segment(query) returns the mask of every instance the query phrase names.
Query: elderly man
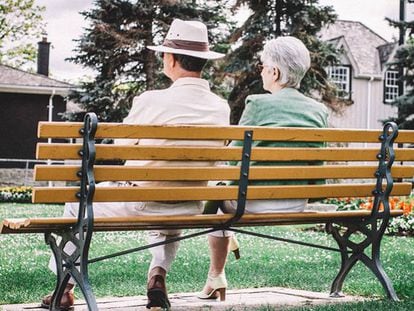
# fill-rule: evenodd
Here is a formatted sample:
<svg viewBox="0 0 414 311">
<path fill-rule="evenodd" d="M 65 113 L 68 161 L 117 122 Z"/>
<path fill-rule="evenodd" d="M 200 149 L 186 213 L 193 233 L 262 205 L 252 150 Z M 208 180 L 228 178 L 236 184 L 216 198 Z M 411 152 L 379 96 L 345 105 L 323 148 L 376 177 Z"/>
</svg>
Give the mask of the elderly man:
<svg viewBox="0 0 414 311">
<path fill-rule="evenodd" d="M 208 59 L 217 59 L 224 55 L 209 50 L 207 27 L 201 22 L 174 19 L 162 45 L 158 46 L 148 46 L 147 48 L 162 53 L 164 74 L 172 80 L 173 84 L 168 89 L 148 91 L 134 98 L 133 104 L 128 116 L 124 119 L 124 123 L 143 124 L 195 124 L 228 125 L 230 112 L 227 102 L 210 91 L 208 80 L 201 79 L 201 72 Z M 102 203 L 94 204 L 95 217 L 114 216 L 169 214 L 170 215 L 185 214 L 189 215 L 202 213 L 203 207 L 202 202 L 175 202 L 169 203 L 147 202 Z M 148 274 L 147 294 L 148 298 L 147 308 L 157 307 L 166 308 L 170 307 L 165 284 L 166 275 L 176 255 L 179 242 L 175 242 L 151 248 L 152 258 Z M 181 230 L 158 230 L 149 233 L 149 243 L 155 243 L 181 235 Z M 192 144 L 188 141 L 146 140 L 119 140 L 114 143 L 138 144 L 143 145 Z M 61 308 L 68 308 L 72 306 L 74 301 L 73 289 L 75 283 L 70 279 L 61 301 Z M 125 165 L 137 165 L 162 166 L 168 164 L 162 161 L 127 161 Z M 63 215 L 77 217 L 77 204 L 67 204 Z M 51 295 L 47 295 L 42 302 L 42 306 L 48 308 L 51 302 Z M 223 145 L 224 142 L 205 141 L 205 144 L 214 146 Z M 139 186 L 152 186 L 155 182 L 134 182 Z M 161 182 L 170 185 L 189 185 L 181 182 Z M 211 162 L 199 162 L 193 165 L 215 165 Z M 56 271 L 56 266 L 53 259 L 50 266 L 52 270 Z M 113 183 L 103 183 L 99 186 L 113 186 Z M 65 250 L 69 254 L 71 245 L 66 245 Z M 207 182 L 193 182 L 202 185 Z M 168 163 L 170 167 L 173 163 Z"/>
</svg>

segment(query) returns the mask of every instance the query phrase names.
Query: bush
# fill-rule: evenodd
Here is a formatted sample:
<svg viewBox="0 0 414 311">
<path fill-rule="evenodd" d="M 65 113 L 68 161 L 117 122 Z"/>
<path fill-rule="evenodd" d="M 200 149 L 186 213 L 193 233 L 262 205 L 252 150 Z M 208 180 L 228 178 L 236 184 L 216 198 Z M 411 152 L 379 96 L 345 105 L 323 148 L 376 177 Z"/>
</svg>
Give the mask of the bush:
<svg viewBox="0 0 414 311">
<path fill-rule="evenodd" d="M 347 210 L 357 210 L 361 209 L 361 204 L 365 203 L 368 200 L 361 198 L 333 198 L 329 199 L 326 199 L 322 201 L 322 203 L 331 204 L 333 204 L 337 206 L 336 210 L 340 211 Z"/>
<path fill-rule="evenodd" d="M 0 188 L 0 202 L 8 202 L 27 203 L 31 203 L 32 195 L 32 188 L 30 187 L 2 187 L 4 188 Z"/>
<path fill-rule="evenodd" d="M 400 209 L 404 211 L 404 216 L 392 218 L 388 227 L 386 233 L 391 235 L 395 235 L 414 236 L 414 196 L 408 197 L 391 197 L 389 200 L 391 210 L 396 209 Z M 366 209 L 371 210 L 373 206 L 373 198 L 342 198 L 338 199 L 334 199 L 327 199 L 321 202 L 329 204 L 334 204 L 337 206 L 337 210 L 353 210 Z M 379 208 L 382 209 L 382 203 Z"/>
<path fill-rule="evenodd" d="M 386 232 L 391 235 L 410 236 L 414 236 L 414 213 L 413 213 L 399 217 L 394 218 L 391 220 Z"/>
</svg>

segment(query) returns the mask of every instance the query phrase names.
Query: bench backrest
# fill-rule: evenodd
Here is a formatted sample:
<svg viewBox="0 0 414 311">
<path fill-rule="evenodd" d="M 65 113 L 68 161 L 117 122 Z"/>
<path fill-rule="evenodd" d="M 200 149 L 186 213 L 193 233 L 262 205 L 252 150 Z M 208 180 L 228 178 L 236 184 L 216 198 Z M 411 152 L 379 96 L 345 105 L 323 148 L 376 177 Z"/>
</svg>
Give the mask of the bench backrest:
<svg viewBox="0 0 414 311">
<path fill-rule="evenodd" d="M 218 166 L 202 167 L 185 165 L 189 161 L 241 161 L 243 148 L 237 147 L 186 146 L 180 145 L 158 146 L 95 144 L 95 140 L 110 139 L 126 139 L 211 140 L 220 141 L 243 140 L 246 131 L 253 131 L 253 140 L 291 142 L 319 142 L 330 143 L 326 148 L 273 148 L 253 147 L 250 157 L 251 161 L 304 162 L 324 161 L 324 165 L 310 166 L 301 165 L 285 166 L 250 166 L 249 180 L 269 181 L 274 180 L 314 180 L 327 179 L 336 181 L 321 185 L 269 185 L 249 186 L 247 199 L 323 198 L 328 197 L 362 197 L 371 196 L 377 182 L 375 175 L 378 170 L 378 157 L 381 147 L 380 135 L 384 135 L 383 131 L 375 130 L 250 127 L 230 126 L 225 127 L 194 125 L 139 125 L 112 123 L 101 123 L 95 128 L 86 129 L 88 135 L 84 134 L 84 124 L 75 122 L 39 122 L 38 138 L 79 139 L 89 135 L 89 141 L 85 144 L 94 147 L 89 151 L 82 151 L 83 145 L 79 143 L 39 143 L 37 147 L 37 158 L 55 160 L 82 160 L 82 153 L 96 152 L 96 161 L 105 160 L 129 160 L 174 161 L 174 167 L 147 167 L 116 165 L 97 165 L 83 172 L 93 174 L 95 182 L 106 181 L 204 181 L 238 180 L 240 176 L 240 166 Z M 170 201 L 238 199 L 238 186 L 215 187 L 205 186 L 170 187 L 135 187 L 96 188 L 93 201 Z M 412 185 L 410 180 L 414 174 L 414 167 L 401 162 L 414 161 L 414 150 L 409 148 L 397 148 L 396 143 L 414 143 L 414 131 L 399 131 L 394 143 L 389 142 L 391 149 L 383 152 L 385 164 L 389 161 L 387 153 L 394 153 L 392 146 L 395 146 L 395 163 L 392 169 L 392 176 L 394 180 L 392 195 L 408 195 L 411 191 Z M 81 168 L 79 163 L 74 165 L 36 165 L 35 170 L 35 181 L 63 181 L 76 182 L 81 180 Z M 79 201 L 79 186 L 64 186 L 62 187 L 35 187 L 33 194 L 33 203 L 58 203 Z M 370 144 L 359 148 L 348 148 L 346 144 L 354 142 Z M 385 131 L 385 140 L 390 140 L 393 131 L 389 126 Z M 182 165 L 177 167 L 177 161 L 181 161 Z M 331 143 L 340 143 L 332 148 Z"/>
</svg>

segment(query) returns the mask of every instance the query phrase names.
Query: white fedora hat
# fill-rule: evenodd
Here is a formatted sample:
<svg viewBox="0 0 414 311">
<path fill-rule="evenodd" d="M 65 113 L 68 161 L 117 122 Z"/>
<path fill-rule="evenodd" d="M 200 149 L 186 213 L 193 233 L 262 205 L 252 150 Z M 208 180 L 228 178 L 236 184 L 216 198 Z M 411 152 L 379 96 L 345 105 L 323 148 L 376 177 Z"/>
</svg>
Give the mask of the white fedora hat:
<svg viewBox="0 0 414 311">
<path fill-rule="evenodd" d="M 156 46 L 147 46 L 147 48 L 155 51 L 169 53 L 186 55 L 206 59 L 217 59 L 225 56 L 226 55 L 209 50 L 208 36 L 206 24 L 196 21 L 185 21 L 178 19 L 174 19 L 166 36 L 162 45 Z"/>
</svg>

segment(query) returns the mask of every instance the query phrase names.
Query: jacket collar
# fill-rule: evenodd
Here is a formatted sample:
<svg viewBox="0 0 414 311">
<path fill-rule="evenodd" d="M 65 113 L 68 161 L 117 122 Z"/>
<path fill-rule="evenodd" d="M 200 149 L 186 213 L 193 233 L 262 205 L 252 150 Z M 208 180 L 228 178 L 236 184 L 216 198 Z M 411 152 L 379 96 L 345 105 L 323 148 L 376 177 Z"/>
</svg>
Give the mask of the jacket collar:
<svg viewBox="0 0 414 311">
<path fill-rule="evenodd" d="M 183 77 L 185 78 L 180 78 L 175 81 L 171 86 L 172 87 L 176 87 L 186 85 L 195 85 L 200 86 L 206 89 L 210 90 L 209 82 L 207 80 L 199 78 L 187 77 Z"/>
</svg>

